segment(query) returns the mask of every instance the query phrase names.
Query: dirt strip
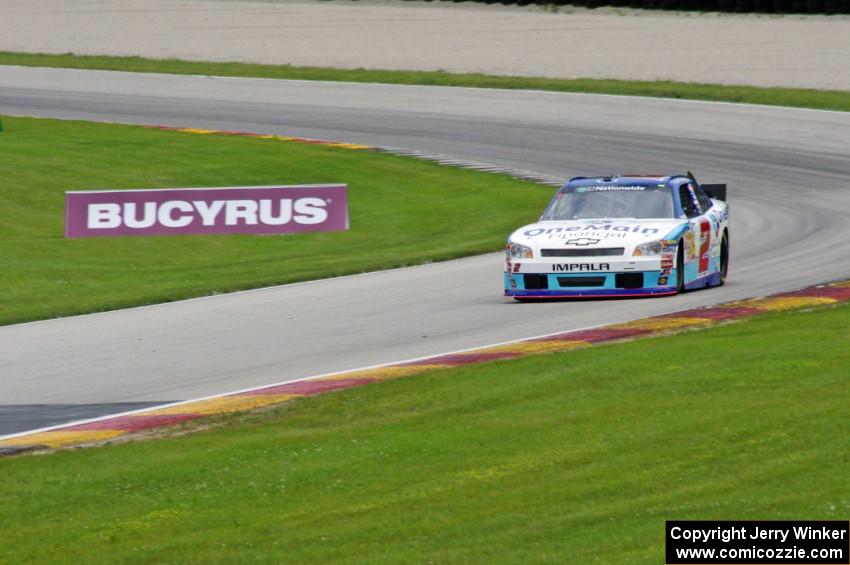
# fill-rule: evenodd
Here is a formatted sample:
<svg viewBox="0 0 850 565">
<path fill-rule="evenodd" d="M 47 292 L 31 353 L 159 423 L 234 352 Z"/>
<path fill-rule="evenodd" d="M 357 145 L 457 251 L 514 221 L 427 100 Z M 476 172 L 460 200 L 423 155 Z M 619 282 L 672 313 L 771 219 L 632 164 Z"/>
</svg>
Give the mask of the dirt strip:
<svg viewBox="0 0 850 565">
<path fill-rule="evenodd" d="M 570 78 L 667 79 L 676 81 L 850 90 L 850 16 L 773 16 L 644 12 L 627 10 L 563 10 L 556 13 L 539 8 L 394 1 L 372 2 L 290 0 L 274 2 L 226 0 L 75 0 L 4 0 L 0 50 L 31 52 L 123 55 L 215 61 L 234 61 L 350 68 L 430 70 Z"/>
</svg>

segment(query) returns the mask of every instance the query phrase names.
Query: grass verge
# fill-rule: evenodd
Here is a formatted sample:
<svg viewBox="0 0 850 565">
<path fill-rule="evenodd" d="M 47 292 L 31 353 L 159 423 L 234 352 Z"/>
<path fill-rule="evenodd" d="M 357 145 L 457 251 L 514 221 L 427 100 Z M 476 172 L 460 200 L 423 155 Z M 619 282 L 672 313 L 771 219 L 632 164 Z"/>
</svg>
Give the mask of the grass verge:
<svg viewBox="0 0 850 565">
<path fill-rule="evenodd" d="M 185 134 L 128 126 L 4 117 L 0 143 L 0 245 L 3 267 L 0 272 L 0 324 L 117 308 L 427 262 L 498 250 L 511 230 L 537 216 L 551 195 L 552 189 L 498 175 L 446 167 L 419 160 L 378 153 L 271 140 Z M 351 231 L 308 234 L 284 237 L 230 236 L 64 239 L 64 194 L 65 190 L 261 185 L 340 182 L 349 183 Z"/>
<path fill-rule="evenodd" d="M 0 561 L 13 563 L 85 560 L 90 563 L 151 562 L 542 563 L 657 563 L 662 560 L 665 519 L 845 519 L 850 508 L 850 438 L 841 431 L 850 397 L 850 304 L 813 311 L 777 313 L 697 332 L 443 371 L 291 402 L 278 409 L 223 419 L 228 425 L 186 436 L 0 460 L 0 524 Z"/>
<path fill-rule="evenodd" d="M 499 76 L 476 73 L 459 74 L 440 71 L 413 71 L 303 67 L 287 65 L 269 65 L 227 62 L 203 62 L 172 59 L 151 59 L 139 57 L 118 57 L 85 55 L 0 52 L 0 64 L 32 66 L 219 76 L 403 84 L 511 89 L 521 89 L 703 100 L 783 106 L 842 111 L 850 111 L 850 92 L 770 87 L 739 86 L 658 81 L 636 81 L 601 79 L 565 79 L 533 77 Z"/>
</svg>

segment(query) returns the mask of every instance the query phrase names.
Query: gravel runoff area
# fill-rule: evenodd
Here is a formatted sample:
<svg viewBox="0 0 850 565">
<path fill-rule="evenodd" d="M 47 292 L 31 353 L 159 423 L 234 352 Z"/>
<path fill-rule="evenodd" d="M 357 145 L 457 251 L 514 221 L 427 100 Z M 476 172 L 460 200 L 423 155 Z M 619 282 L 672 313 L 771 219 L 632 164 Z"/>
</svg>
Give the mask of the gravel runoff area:
<svg viewBox="0 0 850 565">
<path fill-rule="evenodd" d="M 420 2 L 335 0 L 331 1 L 152 0 L 3 0 L 0 51 L 121 55 L 215 61 L 234 61 L 326 67 L 425 70 L 571 78 L 616 78 L 850 90 L 850 16 L 775 16 L 665 13 L 609 9 L 548 11 L 542 8 Z"/>
</svg>

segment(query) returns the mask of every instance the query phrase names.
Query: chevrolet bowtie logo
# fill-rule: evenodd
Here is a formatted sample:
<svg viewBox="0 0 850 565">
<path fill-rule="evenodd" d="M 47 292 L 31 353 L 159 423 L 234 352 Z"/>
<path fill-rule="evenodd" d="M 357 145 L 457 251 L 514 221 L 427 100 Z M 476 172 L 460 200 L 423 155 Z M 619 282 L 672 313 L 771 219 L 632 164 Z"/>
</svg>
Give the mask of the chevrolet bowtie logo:
<svg viewBox="0 0 850 565">
<path fill-rule="evenodd" d="M 568 245 L 585 246 L 597 244 L 601 241 L 599 239 L 579 238 L 577 239 L 573 239 L 566 241 L 567 246 Z"/>
</svg>

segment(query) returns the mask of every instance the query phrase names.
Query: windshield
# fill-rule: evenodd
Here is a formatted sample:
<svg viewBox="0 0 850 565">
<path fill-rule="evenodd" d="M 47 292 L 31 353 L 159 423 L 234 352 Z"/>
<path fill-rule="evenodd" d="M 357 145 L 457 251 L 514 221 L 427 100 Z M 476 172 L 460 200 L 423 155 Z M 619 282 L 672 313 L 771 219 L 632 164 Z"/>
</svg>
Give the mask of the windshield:
<svg viewBox="0 0 850 565">
<path fill-rule="evenodd" d="M 668 187 L 644 186 L 591 186 L 587 187 L 567 187 L 558 192 L 540 220 L 562 220 L 618 218 L 655 219 L 674 218 L 674 209 L 671 191 Z"/>
</svg>

